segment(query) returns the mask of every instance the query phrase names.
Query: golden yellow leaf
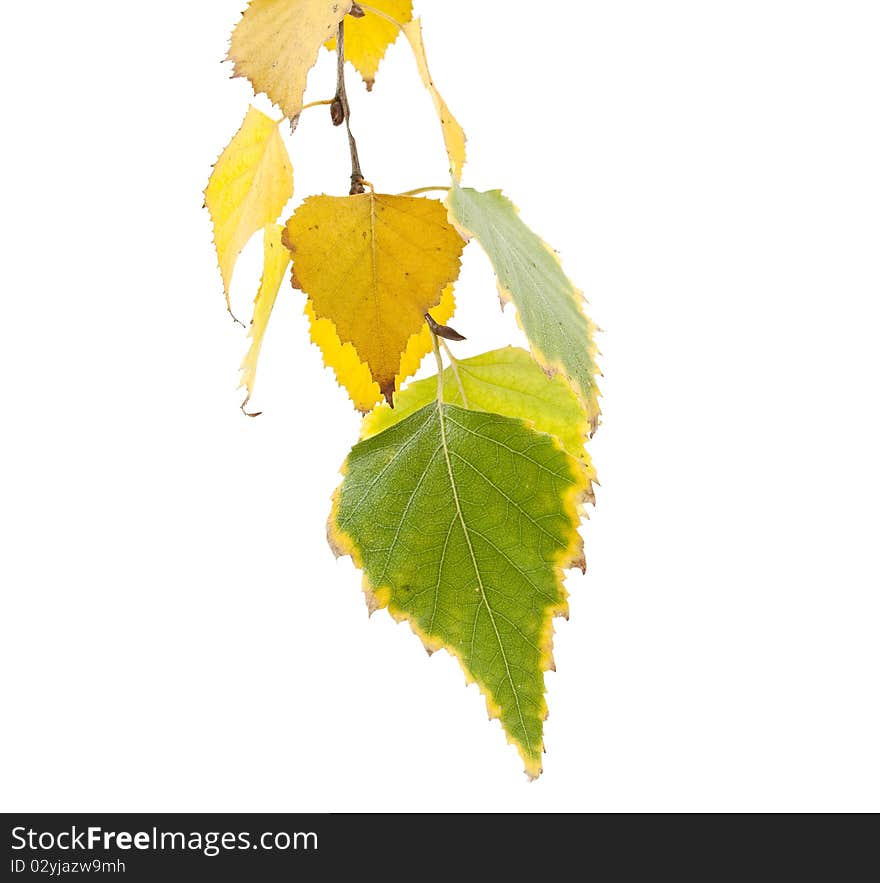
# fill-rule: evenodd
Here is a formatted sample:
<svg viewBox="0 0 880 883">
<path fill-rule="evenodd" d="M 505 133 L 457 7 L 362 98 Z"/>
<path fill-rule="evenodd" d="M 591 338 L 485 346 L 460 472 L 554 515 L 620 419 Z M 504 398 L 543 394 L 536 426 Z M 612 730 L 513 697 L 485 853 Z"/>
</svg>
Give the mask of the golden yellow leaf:
<svg viewBox="0 0 880 883">
<path fill-rule="evenodd" d="M 346 389 L 357 409 L 364 413 L 369 413 L 382 398 L 382 392 L 374 380 L 367 365 L 362 362 L 352 344 L 341 342 L 332 320 L 317 318 L 311 301 L 306 301 L 305 312 L 309 320 L 312 340 L 321 349 L 325 365 L 333 370 L 340 385 Z M 411 337 L 402 358 L 400 371 L 396 379 L 395 393 L 399 393 L 402 383 L 417 371 L 425 355 L 431 351 L 433 346 L 430 331 L 425 323 L 420 331 Z M 440 304 L 428 312 L 439 324 L 446 324 L 451 318 L 455 309 L 453 285 L 444 290 Z"/>
<path fill-rule="evenodd" d="M 251 0 L 241 19 L 233 32 L 228 58 L 234 65 L 234 75 L 248 77 L 256 92 L 264 92 L 292 121 L 301 113 L 308 74 L 316 62 L 321 46 L 335 34 L 339 23 L 352 8 L 352 0 Z"/>
<path fill-rule="evenodd" d="M 412 0 L 373 0 L 363 18 L 348 17 L 345 22 L 345 56 L 362 76 L 369 90 L 373 87 L 376 73 L 388 47 L 396 41 L 399 33 L 399 26 L 371 10 L 375 9 L 401 24 L 408 22 L 412 19 Z M 335 50 L 336 42 L 335 37 L 326 44 L 328 49 Z"/>
<path fill-rule="evenodd" d="M 403 25 L 403 31 L 409 42 L 415 57 L 420 75 L 424 85 L 430 93 L 440 120 L 446 149 L 449 157 L 451 173 L 456 180 L 460 180 L 463 167 L 466 161 L 466 135 L 437 89 L 429 71 L 422 33 L 420 18 Z"/>
<path fill-rule="evenodd" d="M 248 336 L 251 341 L 250 347 L 241 365 L 241 386 L 247 387 L 247 395 L 241 407 L 244 411 L 253 393 L 259 356 L 267 327 L 281 284 L 290 261 L 290 253 L 283 245 L 281 239 L 284 227 L 273 223 L 264 228 L 264 266 L 261 284 L 255 299 L 253 316 Z"/>
<path fill-rule="evenodd" d="M 445 207 L 437 200 L 369 193 L 345 197 L 317 196 L 307 199 L 287 224 L 283 242 L 293 253 L 296 284 L 304 290 L 313 305 L 315 317 L 333 322 L 339 342 L 351 344 L 386 398 L 390 402 L 401 367 L 403 354 L 412 336 L 423 330 L 425 314 L 440 303 L 444 288 L 457 279 L 464 241 L 449 222 Z"/>
<path fill-rule="evenodd" d="M 216 163 L 205 192 L 205 204 L 212 218 L 216 248 L 228 309 L 231 279 L 238 256 L 254 233 L 276 220 L 293 193 L 293 171 L 286 148 L 278 130 L 278 123 L 251 106 L 241 127 Z"/>
</svg>

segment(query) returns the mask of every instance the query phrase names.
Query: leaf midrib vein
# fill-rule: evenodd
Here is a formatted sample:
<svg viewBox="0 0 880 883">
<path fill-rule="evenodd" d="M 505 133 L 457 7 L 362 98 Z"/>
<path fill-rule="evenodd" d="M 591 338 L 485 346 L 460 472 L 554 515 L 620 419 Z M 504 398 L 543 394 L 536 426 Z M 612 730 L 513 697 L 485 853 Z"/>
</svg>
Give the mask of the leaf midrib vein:
<svg viewBox="0 0 880 883">
<path fill-rule="evenodd" d="M 489 617 L 499 648 L 500 653 L 504 664 L 508 682 L 512 691 L 524 739 L 529 754 L 533 754 L 533 750 L 523 715 L 518 691 L 512 677 L 509 661 L 498 629 L 493 610 L 488 600 L 479 567 L 461 507 L 451 461 L 446 432 L 444 408 L 442 404 L 438 402 L 437 408 L 441 437 L 441 446 L 443 450 L 449 479 L 453 495 L 457 515 L 460 522 L 477 579 L 481 599 Z"/>
<path fill-rule="evenodd" d="M 381 311 L 379 301 L 379 289 L 377 263 L 375 193 L 370 193 L 370 230 L 371 252 L 371 270 L 372 292 L 376 319 L 377 339 L 381 355 L 381 365 L 386 366 L 386 350 L 382 330 Z"/>
</svg>

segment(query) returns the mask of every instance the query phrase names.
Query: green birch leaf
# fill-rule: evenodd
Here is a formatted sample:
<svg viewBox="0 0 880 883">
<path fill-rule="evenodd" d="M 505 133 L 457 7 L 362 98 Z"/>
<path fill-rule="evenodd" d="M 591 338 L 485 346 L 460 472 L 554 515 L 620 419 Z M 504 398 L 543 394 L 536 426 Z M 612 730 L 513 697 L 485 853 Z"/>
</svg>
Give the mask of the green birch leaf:
<svg viewBox="0 0 880 883">
<path fill-rule="evenodd" d="M 335 497 L 327 534 L 338 555 L 350 555 L 364 573 L 364 588 L 372 609 L 387 608 L 395 619 L 408 622 L 430 652 L 443 648 L 458 659 L 468 679 L 476 681 L 485 696 L 490 716 L 499 718 L 509 740 L 517 747 L 530 777 L 540 775 L 543 751 L 543 722 L 546 717 L 544 672 L 552 667 L 553 617 L 567 614 L 566 593 L 562 583 L 562 569 L 583 561 L 578 528 L 581 501 L 589 486 L 585 465 L 565 452 L 554 437 L 533 430 L 522 421 L 433 402 L 383 432 L 356 445 L 343 468 L 344 480 Z"/>
<path fill-rule="evenodd" d="M 585 445 L 588 434 L 587 418 L 572 388 L 560 377 L 548 377 L 525 349 L 507 347 L 453 362 L 443 373 L 443 397 L 445 402 L 470 409 L 498 414 L 531 422 L 536 430 L 556 436 L 569 454 L 586 461 Z M 395 408 L 384 405 L 371 412 L 363 421 L 361 439 L 369 438 L 400 422 L 420 408 L 437 398 L 437 375 L 410 384 L 394 396 Z"/>
<path fill-rule="evenodd" d="M 569 378 L 585 407 L 592 431 L 598 424 L 599 413 L 597 379 L 600 374 L 596 363 L 597 349 L 594 340 L 595 327 L 583 311 L 584 296 L 566 276 L 555 252 L 522 221 L 515 206 L 499 190 L 484 192 L 459 187 L 454 181 L 448 202 L 451 219 L 466 238 L 477 238 L 494 266 L 503 303 L 513 300 L 520 324 L 528 338 L 535 358 L 547 372 L 562 372 Z"/>
</svg>

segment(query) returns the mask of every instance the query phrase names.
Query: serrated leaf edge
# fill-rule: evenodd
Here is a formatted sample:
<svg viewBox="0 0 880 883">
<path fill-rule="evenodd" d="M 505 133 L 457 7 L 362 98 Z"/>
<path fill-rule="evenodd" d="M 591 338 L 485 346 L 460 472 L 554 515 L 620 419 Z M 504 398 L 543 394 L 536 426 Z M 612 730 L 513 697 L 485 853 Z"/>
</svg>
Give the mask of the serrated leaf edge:
<svg viewBox="0 0 880 883">
<path fill-rule="evenodd" d="M 236 53 L 233 45 L 238 28 L 249 11 L 253 0 L 247 0 L 247 5 L 233 28 L 229 38 L 227 50 L 224 61 L 232 64 L 233 68 L 232 79 L 240 78 L 245 79 L 250 83 L 255 96 L 263 94 L 274 105 L 279 108 L 286 118 L 295 126 L 298 122 L 304 101 L 305 89 L 298 99 L 299 109 L 293 113 L 264 89 L 258 89 L 251 78 L 251 72 L 245 68 L 250 68 L 250 62 Z M 306 70 L 304 77 L 307 86 L 309 74 L 318 62 L 322 48 L 325 42 L 323 40 L 315 46 L 313 59 Z M 347 7 L 341 17 L 340 22 L 350 12 L 353 5 L 353 0 L 341 0 L 341 5 Z"/>
<path fill-rule="evenodd" d="M 397 27 L 396 32 L 392 40 L 381 49 L 377 56 L 376 69 L 376 73 L 371 77 L 366 76 L 354 63 L 349 57 L 345 60 L 361 78 L 365 85 L 368 92 L 372 92 L 380 69 L 389 49 L 396 44 L 400 36 L 402 29 Z M 336 38 L 334 37 L 324 43 L 322 47 L 331 52 L 336 52 Z M 410 17 L 407 21 L 412 21 L 412 10 L 410 10 Z M 400 21 L 400 24 L 408 23 Z"/>
<path fill-rule="evenodd" d="M 333 371 L 338 385 L 345 390 L 357 410 L 364 415 L 369 414 L 384 398 L 378 384 L 374 381 L 367 365 L 361 358 L 355 346 L 349 342 L 343 343 L 337 334 L 335 325 L 330 319 L 318 317 L 311 300 L 306 296 L 304 311 L 309 323 L 310 340 L 320 350 L 324 366 Z M 411 337 L 401 355 L 400 369 L 395 379 L 395 393 L 400 393 L 403 384 L 417 372 L 423 360 L 431 349 L 429 329 L 426 325 Z M 428 311 L 435 321 L 443 325 L 452 318 L 456 308 L 453 283 L 443 289 L 440 303 Z M 356 382 L 346 383 L 341 379 L 346 375 Z"/>
<path fill-rule="evenodd" d="M 217 260 L 216 265 L 221 279 L 227 310 L 236 322 L 243 325 L 233 312 L 230 299 L 232 279 L 237 262 L 242 252 L 259 230 L 254 232 L 249 240 L 235 256 L 227 278 L 222 267 L 217 240 L 217 222 L 208 203 L 208 192 L 218 164 L 241 132 L 252 110 L 276 124 L 274 135 L 278 138 L 283 152 L 283 164 L 290 174 L 290 192 L 285 203 L 289 202 L 294 193 L 294 170 L 288 149 L 277 127 L 279 122 L 250 103 L 247 112 L 239 127 L 221 151 L 212 165 L 207 184 L 203 190 L 203 208 L 208 212 L 212 231 L 211 238 Z M 272 136 L 266 143 L 261 159 L 261 164 L 265 158 Z M 282 205 L 276 218 L 268 223 L 276 222 L 285 209 Z"/>
<path fill-rule="evenodd" d="M 253 313 L 247 336 L 249 347 L 239 367 L 240 375 L 238 389 L 246 388 L 246 395 L 240 407 L 247 416 L 259 416 L 259 413 L 250 413 L 246 410 L 254 391 L 262 347 L 274 307 L 290 261 L 290 255 L 281 242 L 282 227 L 276 223 L 269 223 L 263 229 L 264 264 L 259 286 L 254 300 Z M 278 274 L 276 286 L 272 277 L 271 250 L 277 246 L 280 250 L 280 256 L 285 260 Z M 264 299 L 269 303 L 266 318 L 261 326 L 258 322 L 259 310 L 263 304 Z"/>
</svg>

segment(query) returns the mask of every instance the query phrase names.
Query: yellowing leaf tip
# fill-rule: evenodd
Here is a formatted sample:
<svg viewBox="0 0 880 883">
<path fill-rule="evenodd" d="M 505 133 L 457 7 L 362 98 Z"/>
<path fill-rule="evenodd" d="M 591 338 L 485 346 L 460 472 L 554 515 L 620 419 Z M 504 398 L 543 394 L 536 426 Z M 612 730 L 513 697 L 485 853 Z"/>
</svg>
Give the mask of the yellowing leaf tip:
<svg viewBox="0 0 880 883">
<path fill-rule="evenodd" d="M 416 18 L 404 25 L 403 30 L 412 50 L 420 77 L 431 97 L 441 124 L 441 129 L 450 165 L 450 173 L 454 181 L 460 181 L 467 156 L 467 138 L 463 129 L 449 108 L 436 86 L 429 69 L 420 20 Z"/>
</svg>

